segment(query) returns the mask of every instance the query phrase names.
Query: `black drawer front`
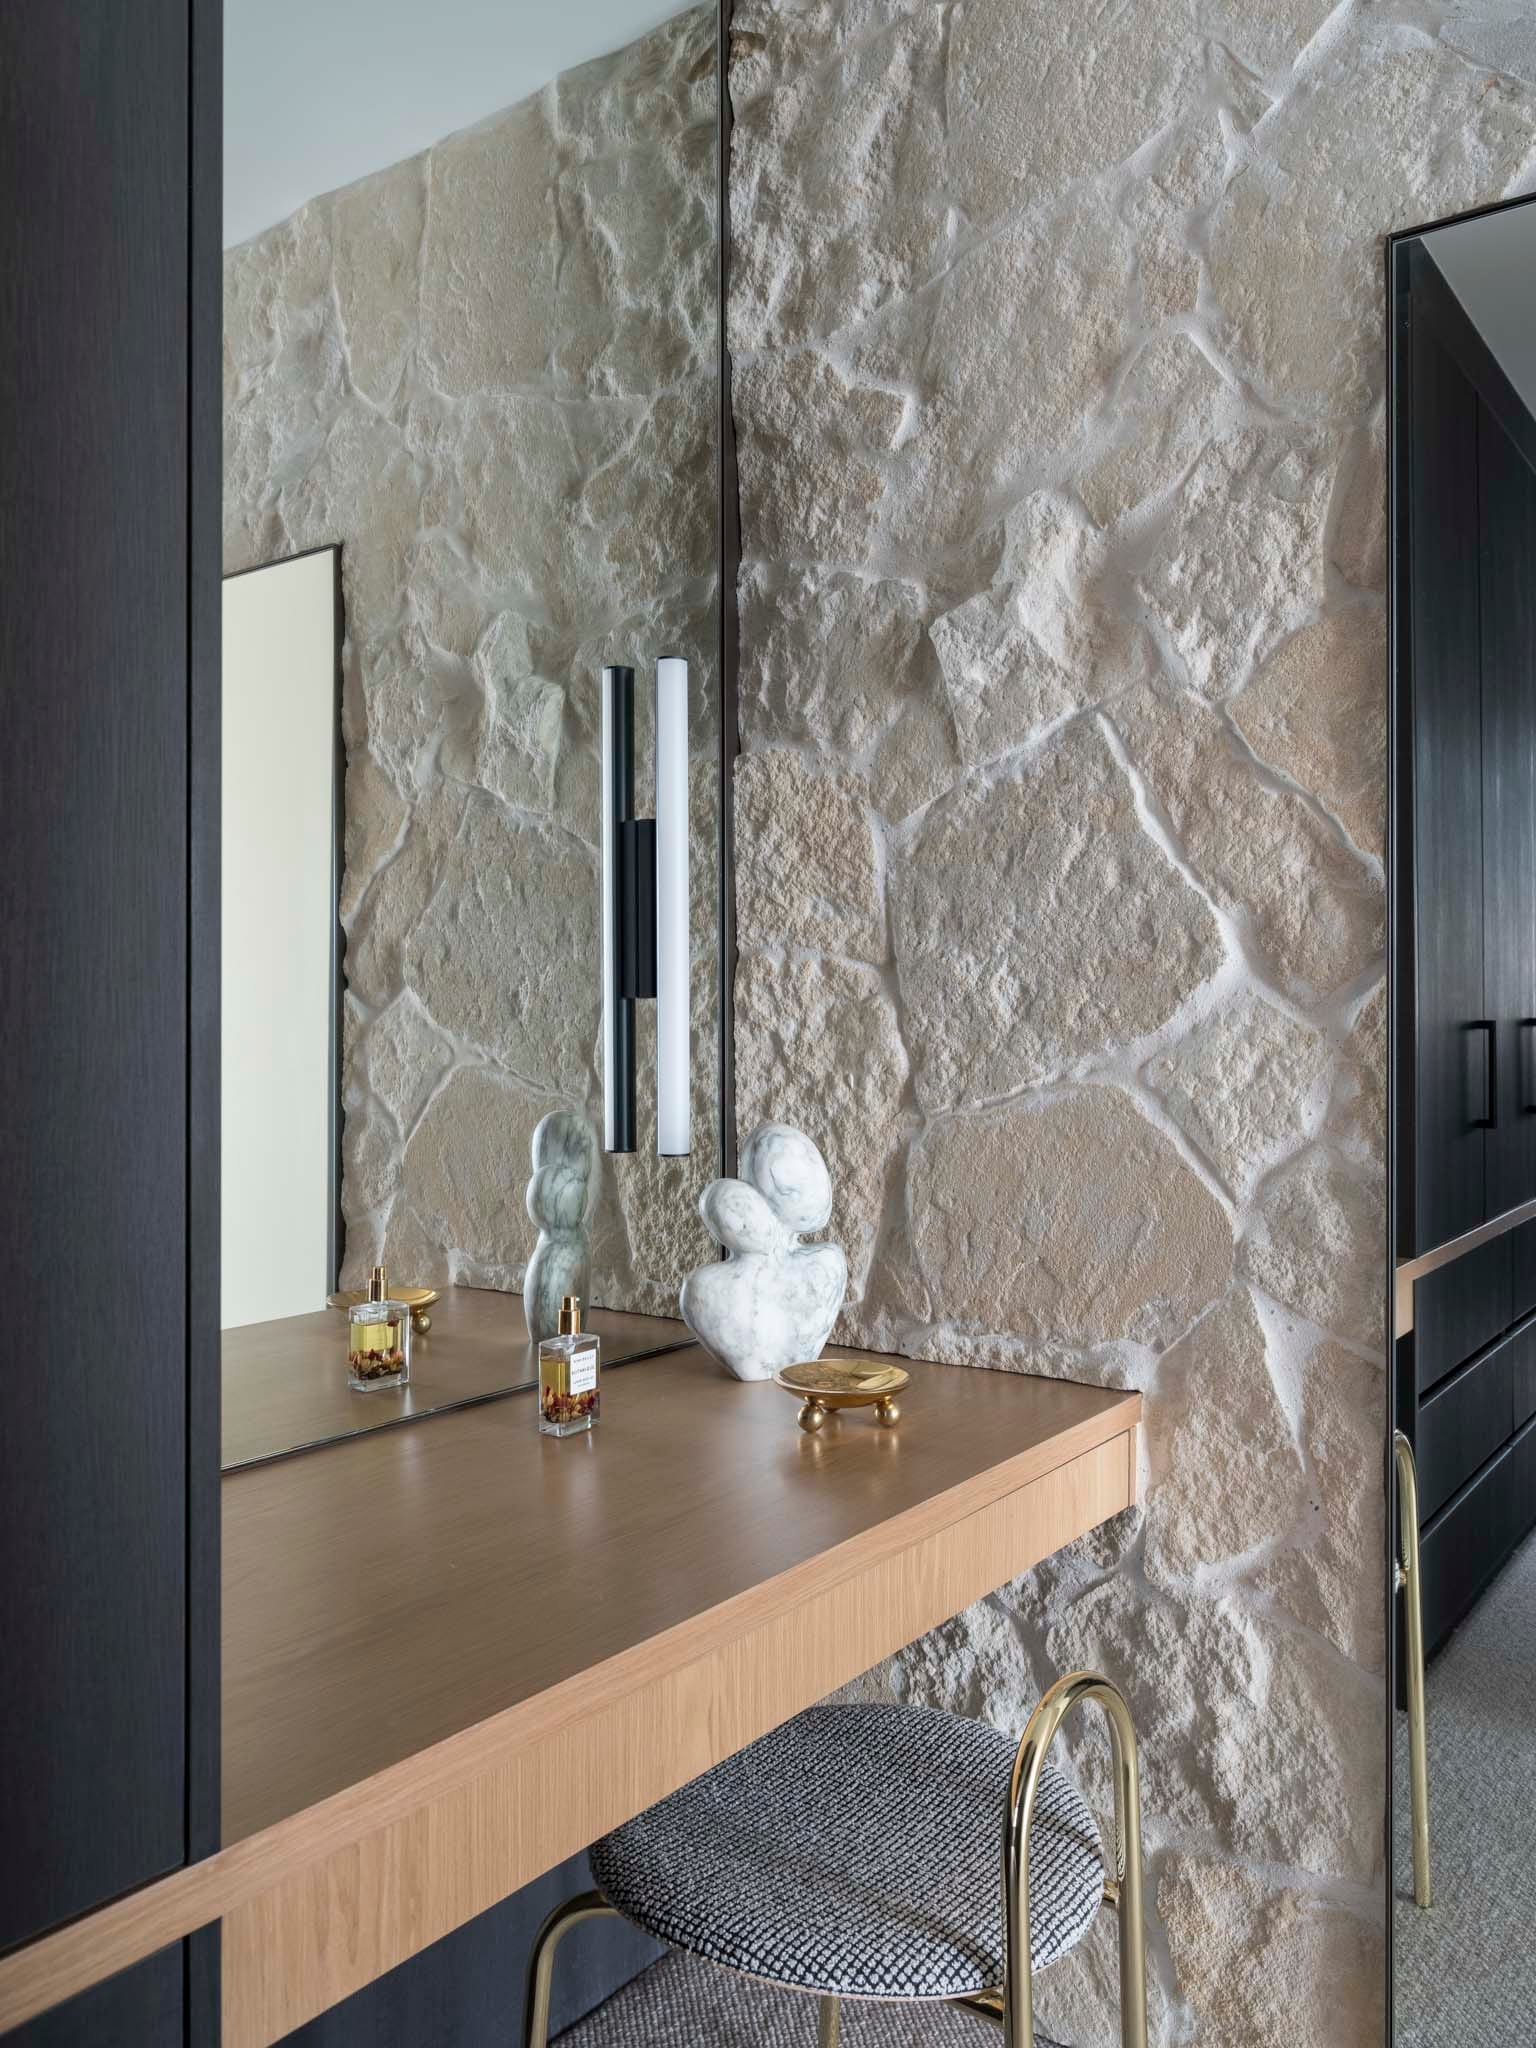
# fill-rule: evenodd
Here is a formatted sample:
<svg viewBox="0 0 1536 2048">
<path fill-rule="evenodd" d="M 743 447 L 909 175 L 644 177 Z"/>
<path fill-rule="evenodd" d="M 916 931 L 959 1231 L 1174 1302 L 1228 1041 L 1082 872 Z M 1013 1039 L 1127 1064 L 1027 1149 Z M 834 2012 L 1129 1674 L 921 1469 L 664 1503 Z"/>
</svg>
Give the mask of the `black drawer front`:
<svg viewBox="0 0 1536 2048">
<path fill-rule="evenodd" d="M 1423 1626 L 1426 1654 L 1432 1653 L 1471 1606 L 1507 1554 L 1509 1522 L 1508 1502 L 1509 1478 L 1506 1468 L 1515 1451 L 1511 1446 L 1443 1515 L 1421 1540 Z"/>
<path fill-rule="evenodd" d="M 1512 1305 L 1514 1315 L 1518 1317 L 1536 1310 L 1536 1221 L 1531 1221 L 1510 1233 L 1512 1249 Z"/>
<path fill-rule="evenodd" d="M 1469 1610 L 1487 1584 L 1536 1520 L 1536 1426 L 1534 1422 L 1507 1446 L 1427 1532 L 1421 1543 L 1424 1639 L 1427 1654 L 1432 1654 Z"/>
<path fill-rule="evenodd" d="M 1421 1396 L 1509 1327 L 1513 1320 L 1511 1233 L 1506 1233 L 1416 1282 L 1414 1293 L 1414 1327 L 1417 1383 Z"/>
<path fill-rule="evenodd" d="M 1536 1524 L 1536 1423 L 1525 1429 L 1515 1442 L 1508 1460 L 1505 1508 L 1508 1546 L 1512 1549 L 1522 1542 Z"/>
<path fill-rule="evenodd" d="M 1518 1429 L 1536 1414 L 1536 1317 L 1513 1332 L 1510 1340 L 1512 1361 L 1511 1373 L 1513 1410 L 1512 1415 L 1513 1428 Z"/>
<path fill-rule="evenodd" d="M 1525 1333 L 1503 1339 L 1475 1361 L 1443 1380 L 1419 1408 L 1416 1447 L 1421 1520 L 1426 1521 L 1509 1439 L 1513 1425 L 1513 1370 L 1515 1350 Z"/>
</svg>

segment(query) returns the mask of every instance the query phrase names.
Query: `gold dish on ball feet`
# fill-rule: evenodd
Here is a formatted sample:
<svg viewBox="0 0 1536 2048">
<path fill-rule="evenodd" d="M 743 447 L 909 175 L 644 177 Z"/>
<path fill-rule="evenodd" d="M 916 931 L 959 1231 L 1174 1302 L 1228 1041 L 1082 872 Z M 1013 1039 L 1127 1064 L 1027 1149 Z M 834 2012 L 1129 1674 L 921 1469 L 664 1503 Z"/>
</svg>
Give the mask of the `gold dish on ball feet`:
<svg viewBox="0 0 1536 2048">
<path fill-rule="evenodd" d="M 901 1410 L 896 1396 L 909 1384 L 910 1374 L 896 1365 L 833 1359 L 790 1365 L 775 1375 L 774 1384 L 800 1398 L 799 1426 L 810 1435 L 819 1432 L 839 1409 L 873 1406 L 880 1426 L 891 1428 L 899 1421 Z"/>
</svg>

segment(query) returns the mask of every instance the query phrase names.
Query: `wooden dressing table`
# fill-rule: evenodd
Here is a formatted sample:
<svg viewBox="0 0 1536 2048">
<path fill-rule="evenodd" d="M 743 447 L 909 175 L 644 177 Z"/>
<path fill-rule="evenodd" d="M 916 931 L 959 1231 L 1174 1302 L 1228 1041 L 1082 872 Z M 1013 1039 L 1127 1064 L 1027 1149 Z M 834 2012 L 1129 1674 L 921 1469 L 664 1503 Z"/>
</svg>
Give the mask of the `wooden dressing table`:
<svg viewBox="0 0 1536 2048">
<path fill-rule="evenodd" d="M 797 1430 L 793 1400 L 771 1385 L 740 1386 L 693 1346 L 605 1376 L 602 1423 L 591 1438 L 541 1439 L 525 1392 L 227 1475 L 223 1519 L 223 1849 L 0 1961 L 0 2028 L 14 2023 L 215 1918 L 222 1921 L 225 2048 L 261 2048 L 481 1912 L 626 1818 L 1134 1501 L 1140 1396 L 1003 1373 L 916 1363 L 895 1431 L 854 1412 L 816 1438 Z"/>
</svg>

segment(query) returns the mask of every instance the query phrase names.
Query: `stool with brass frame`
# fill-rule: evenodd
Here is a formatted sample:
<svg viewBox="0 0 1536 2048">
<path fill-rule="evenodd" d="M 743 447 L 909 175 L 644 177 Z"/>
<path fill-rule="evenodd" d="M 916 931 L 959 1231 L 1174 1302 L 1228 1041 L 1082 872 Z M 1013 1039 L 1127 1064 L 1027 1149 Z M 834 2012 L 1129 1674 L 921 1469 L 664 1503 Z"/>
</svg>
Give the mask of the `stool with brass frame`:
<svg viewBox="0 0 1536 2048">
<path fill-rule="evenodd" d="M 1001 1869 L 1003 1921 L 1002 1982 L 968 1993 L 903 1994 L 941 1997 L 1000 2024 L 1007 2048 L 1053 2048 L 1034 2028 L 1030 1850 L 1047 1758 L 1060 1727 L 1079 1704 L 1096 1704 L 1106 1716 L 1111 1747 L 1116 1838 L 1114 1875 L 1103 1879 L 1101 1902 L 1115 1908 L 1118 1918 L 1122 2048 L 1147 2048 L 1148 2035 L 1138 1748 L 1132 1718 L 1122 1693 L 1107 1677 L 1080 1671 L 1057 1680 L 1034 1709 L 1015 1753 L 1003 1817 Z M 524 2048 L 547 2048 L 553 1963 L 558 1944 L 568 1929 L 595 1916 L 620 1914 L 602 1891 L 593 1889 L 556 1908 L 539 1932 L 530 1962 L 524 2017 Z M 842 1998 L 818 1988 L 818 2048 L 838 2048 Z M 624 1915 L 678 1947 L 689 1947 L 665 1901 L 640 1918 L 631 1907 Z M 802 1989 L 813 1989 L 781 1973 L 774 1981 Z M 849 1714 L 859 1710 L 831 1708 L 825 1712 Z M 861 1825 L 868 1831 L 873 1816 L 863 1815 Z M 1084 1906 L 1089 1920 L 1093 1911 L 1091 1896 Z"/>
<path fill-rule="evenodd" d="M 1404 1432 L 1396 1430 L 1393 1438 L 1400 1558 L 1394 1569 L 1395 1586 L 1404 1599 L 1406 1683 L 1409 1732 L 1414 1901 L 1418 1907 L 1428 1909 L 1432 1903 L 1429 1844 L 1429 1800 L 1417 1476 L 1413 1450 Z"/>
</svg>

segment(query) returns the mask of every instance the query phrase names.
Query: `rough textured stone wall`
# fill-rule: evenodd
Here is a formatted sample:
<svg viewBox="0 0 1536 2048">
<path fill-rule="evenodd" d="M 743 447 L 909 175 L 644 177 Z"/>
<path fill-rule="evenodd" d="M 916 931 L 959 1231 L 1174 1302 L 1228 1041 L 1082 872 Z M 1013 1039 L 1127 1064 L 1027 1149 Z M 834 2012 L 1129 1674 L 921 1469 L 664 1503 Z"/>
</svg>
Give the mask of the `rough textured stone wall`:
<svg viewBox="0 0 1536 2048">
<path fill-rule="evenodd" d="M 230 571 L 340 540 L 346 609 L 346 1054 L 343 1198 L 350 1279 L 383 1254 L 399 1277 L 518 1287 L 533 1235 L 522 1206 L 534 1123 L 557 1104 L 599 1115 L 598 668 L 681 651 L 692 663 L 696 1149 L 688 1162 L 605 1161 L 594 1293 L 614 1305 L 675 1312 L 678 1277 L 709 1249 L 693 1211 L 693 1192 L 716 1171 L 715 841 L 715 14 L 701 6 L 472 129 L 305 208 L 225 258 L 225 568 Z M 651 1130 L 649 1044 L 641 1042 L 642 1129 Z"/>
<path fill-rule="evenodd" d="M 829 1152 L 855 1285 L 841 1335 L 888 1349 L 1143 1388 L 1147 1399 L 1145 1506 L 944 1628 L 865 1684 L 1020 1725 L 1043 1685 L 1066 1667 L 1100 1665 L 1127 1686 L 1145 1744 L 1157 2040 L 1237 2048 L 1349 2048 L 1381 2039 L 1384 622 L 1382 235 L 1529 186 L 1536 171 L 1536 24 L 1526 0 L 1328 5 L 1328 0 L 1158 0 L 1074 8 L 1037 0 L 736 0 L 731 310 L 743 503 L 743 755 L 737 776 L 739 1113 L 802 1121 Z M 1043 1983 L 1049 2031 L 1084 2047 L 1112 2039 L 1113 1940 L 1105 1918 L 1084 1956 Z M 1079 1737 L 1078 1763 L 1104 1795 L 1103 1750 Z"/>
</svg>

